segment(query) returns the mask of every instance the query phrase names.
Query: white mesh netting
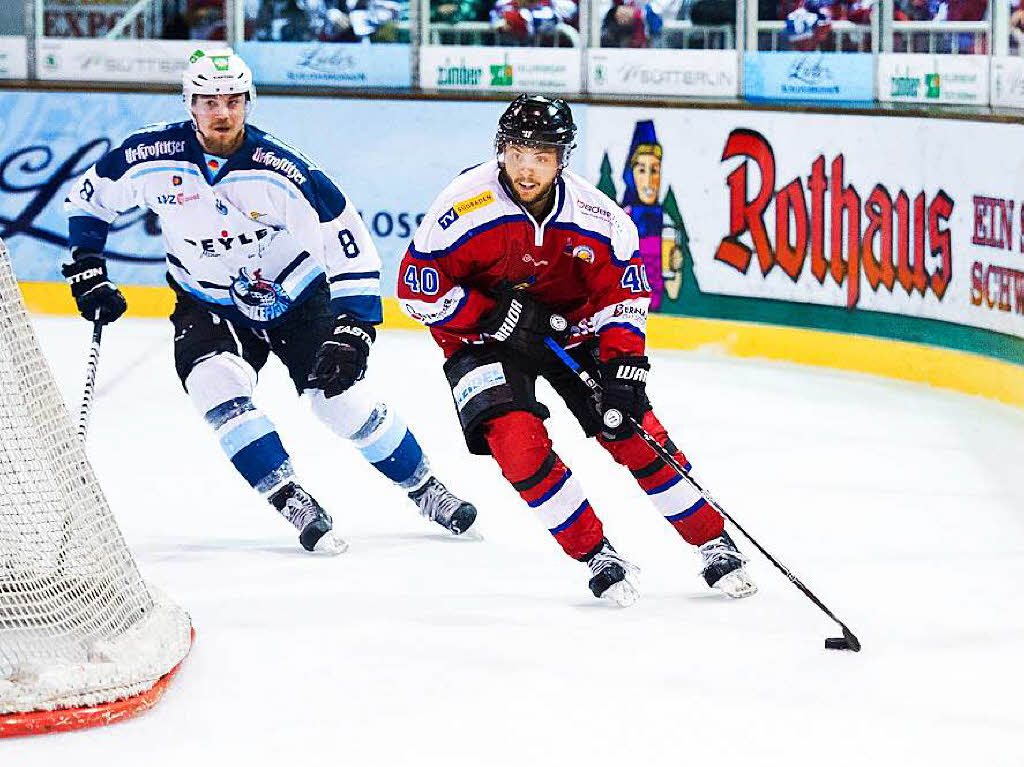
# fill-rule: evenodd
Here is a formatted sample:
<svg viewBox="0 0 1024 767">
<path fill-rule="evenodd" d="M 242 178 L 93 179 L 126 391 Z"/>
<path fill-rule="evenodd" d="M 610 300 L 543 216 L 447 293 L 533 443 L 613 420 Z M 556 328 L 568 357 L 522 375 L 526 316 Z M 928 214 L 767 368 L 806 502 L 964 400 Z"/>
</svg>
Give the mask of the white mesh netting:
<svg viewBox="0 0 1024 767">
<path fill-rule="evenodd" d="M 191 644 L 189 615 L 144 583 L 104 498 L 29 321 L 5 246 L 0 240 L 0 713 L 84 706 L 121 699 L 146 690 L 184 658 Z"/>
</svg>

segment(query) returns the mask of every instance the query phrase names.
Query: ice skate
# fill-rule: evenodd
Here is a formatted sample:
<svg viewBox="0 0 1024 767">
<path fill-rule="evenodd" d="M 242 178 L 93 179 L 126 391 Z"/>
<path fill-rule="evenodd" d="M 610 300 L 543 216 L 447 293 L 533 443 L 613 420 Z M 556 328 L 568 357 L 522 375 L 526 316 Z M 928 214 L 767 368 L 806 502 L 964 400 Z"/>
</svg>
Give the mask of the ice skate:
<svg viewBox="0 0 1024 767">
<path fill-rule="evenodd" d="M 607 539 L 602 539 L 601 546 L 585 560 L 592 573 L 589 586 L 595 597 L 607 599 L 622 607 L 631 606 L 639 597 L 639 593 L 635 585 L 629 580 L 630 576 L 635 576 L 639 571 L 637 567 L 618 555 Z"/>
<path fill-rule="evenodd" d="M 455 535 L 462 535 L 472 526 L 476 518 L 477 510 L 473 505 L 459 498 L 450 491 L 432 475 L 422 488 L 408 495 L 417 504 L 420 514 L 448 530 Z"/>
<path fill-rule="evenodd" d="M 269 500 L 274 507 L 300 531 L 299 542 L 307 551 L 332 555 L 340 554 L 348 550 L 348 544 L 332 530 L 332 519 L 315 499 L 294 482 L 289 482 L 272 495 Z"/>
<path fill-rule="evenodd" d="M 743 566 L 748 560 L 738 549 L 728 533 L 723 530 L 721 535 L 699 546 L 699 550 L 703 560 L 702 575 L 709 586 L 720 590 L 731 598 L 743 598 L 757 593 L 757 587 L 750 578 Z"/>
</svg>

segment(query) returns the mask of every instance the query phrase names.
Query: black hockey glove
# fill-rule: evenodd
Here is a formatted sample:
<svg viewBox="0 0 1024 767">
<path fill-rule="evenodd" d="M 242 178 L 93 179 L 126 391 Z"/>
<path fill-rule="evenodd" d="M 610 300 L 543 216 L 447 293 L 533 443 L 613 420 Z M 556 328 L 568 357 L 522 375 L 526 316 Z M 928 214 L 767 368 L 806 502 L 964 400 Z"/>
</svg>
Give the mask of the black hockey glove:
<svg viewBox="0 0 1024 767">
<path fill-rule="evenodd" d="M 94 254 L 87 254 L 78 257 L 71 263 L 62 267 L 62 273 L 69 285 L 79 311 L 86 320 L 108 324 L 118 319 L 127 310 L 127 304 L 123 295 L 115 285 L 108 280 L 105 260 L 101 256 Z"/>
<path fill-rule="evenodd" d="M 339 395 L 365 376 L 370 347 L 375 339 L 376 333 L 372 324 L 351 319 L 345 315 L 339 315 L 333 332 L 321 345 L 316 354 L 310 379 L 328 398 Z"/>
<path fill-rule="evenodd" d="M 549 311 L 527 293 L 509 288 L 499 293 L 496 307 L 481 319 L 479 328 L 481 332 L 505 344 L 516 353 L 535 360 L 547 360 L 551 353 L 544 343 L 545 337 L 551 337 L 560 344 L 564 344 L 569 338 L 569 323 L 562 317 Z"/>
<path fill-rule="evenodd" d="M 647 400 L 645 394 L 646 381 L 650 366 L 646 356 L 616 358 L 600 364 L 601 392 L 601 414 L 604 427 L 602 434 L 608 439 L 615 440 L 625 439 L 634 432 L 629 416 L 640 422 L 647 407 Z"/>
</svg>

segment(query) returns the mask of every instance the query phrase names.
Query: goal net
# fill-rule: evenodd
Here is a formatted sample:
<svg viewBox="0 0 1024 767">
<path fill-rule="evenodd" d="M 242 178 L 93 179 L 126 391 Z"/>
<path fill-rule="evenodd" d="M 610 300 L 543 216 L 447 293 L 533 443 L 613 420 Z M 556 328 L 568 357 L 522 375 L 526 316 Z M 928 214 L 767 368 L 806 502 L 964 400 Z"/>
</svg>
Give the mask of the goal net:
<svg viewBox="0 0 1024 767">
<path fill-rule="evenodd" d="M 103 495 L 30 324 L 6 247 L 0 240 L 0 735 L 85 726 L 115 719 L 148 707 L 160 693 L 152 694 L 186 656 L 192 643 L 189 614 L 144 583 Z"/>
</svg>

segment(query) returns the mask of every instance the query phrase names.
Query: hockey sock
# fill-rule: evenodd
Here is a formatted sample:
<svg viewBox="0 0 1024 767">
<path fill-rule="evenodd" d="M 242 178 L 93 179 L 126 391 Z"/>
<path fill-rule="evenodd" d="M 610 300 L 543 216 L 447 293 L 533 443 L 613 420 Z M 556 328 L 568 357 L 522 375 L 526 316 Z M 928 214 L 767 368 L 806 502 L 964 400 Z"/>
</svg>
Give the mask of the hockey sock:
<svg viewBox="0 0 1024 767">
<path fill-rule="evenodd" d="M 698 546 L 720 535 L 724 527 L 724 519 L 704 499 L 699 492 L 683 479 L 674 468 L 660 458 L 648 444 L 635 434 L 623 440 L 611 441 L 599 436 L 599 441 L 617 462 L 629 469 L 639 485 L 650 498 L 655 507 L 688 543 Z M 652 411 L 646 411 L 641 426 L 688 471 L 691 467 L 685 456 L 669 439 L 666 431 Z"/>
<path fill-rule="evenodd" d="M 366 421 L 350 438 L 360 452 L 372 466 L 407 492 L 412 492 L 424 485 L 430 475 L 429 464 L 418 442 L 404 421 L 383 403 L 378 403 Z"/>
<path fill-rule="evenodd" d="M 488 423 L 486 433 L 487 443 L 504 476 L 538 517 L 566 553 L 574 559 L 582 559 L 599 545 L 604 536 L 602 524 L 585 497 L 581 485 L 555 453 L 542 421 L 533 414 L 517 411 L 497 417 Z"/>
<path fill-rule="evenodd" d="M 222 448 L 237 470 L 252 487 L 263 494 L 270 494 L 294 476 L 289 458 L 273 425 L 253 404 L 249 397 L 237 397 L 212 408 L 204 416 L 216 433 Z"/>
</svg>

